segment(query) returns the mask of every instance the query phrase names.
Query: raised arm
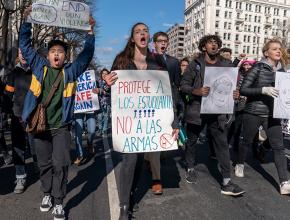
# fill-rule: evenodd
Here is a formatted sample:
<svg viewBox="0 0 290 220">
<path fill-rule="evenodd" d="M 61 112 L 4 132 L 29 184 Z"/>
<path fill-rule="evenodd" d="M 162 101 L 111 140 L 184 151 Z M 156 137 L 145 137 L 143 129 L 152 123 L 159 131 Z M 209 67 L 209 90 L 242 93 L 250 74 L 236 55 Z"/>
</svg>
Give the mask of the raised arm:
<svg viewBox="0 0 290 220">
<path fill-rule="evenodd" d="M 30 67 L 34 73 L 38 72 L 39 71 L 34 71 L 38 68 L 43 65 L 48 64 L 48 61 L 37 53 L 32 46 L 31 33 L 32 26 L 31 23 L 24 22 L 21 26 L 20 30 L 19 41 L 19 46 L 24 58 L 28 63 Z"/>
<path fill-rule="evenodd" d="M 94 19 L 91 17 L 90 16 L 90 21 L 91 29 L 88 33 L 85 39 L 85 42 L 84 47 L 82 51 L 78 56 L 76 60 L 71 64 L 72 70 L 73 68 L 74 79 L 76 80 L 78 76 L 80 76 L 88 67 L 93 57 L 95 48 L 95 38 L 93 30 L 95 23 Z"/>
</svg>

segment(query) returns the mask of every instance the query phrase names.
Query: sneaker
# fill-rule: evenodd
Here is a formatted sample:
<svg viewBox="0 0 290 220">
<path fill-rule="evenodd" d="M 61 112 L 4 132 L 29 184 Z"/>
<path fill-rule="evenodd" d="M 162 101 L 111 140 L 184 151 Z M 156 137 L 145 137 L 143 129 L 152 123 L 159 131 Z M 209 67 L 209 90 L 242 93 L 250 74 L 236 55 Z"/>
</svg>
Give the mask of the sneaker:
<svg viewBox="0 0 290 220">
<path fill-rule="evenodd" d="M 221 188 L 221 193 L 225 195 L 236 196 L 241 195 L 246 192 L 245 191 L 237 185 L 235 184 L 230 181 L 229 181 L 227 185 L 223 185 Z"/>
<path fill-rule="evenodd" d="M 186 175 L 186 180 L 187 182 L 193 184 L 191 183 L 196 183 L 197 181 L 197 176 L 196 172 L 194 168 L 191 168 L 187 170 Z"/>
<path fill-rule="evenodd" d="M 234 167 L 235 171 L 235 176 L 240 177 L 244 177 L 244 165 L 242 164 L 236 164 L 235 169 Z"/>
<path fill-rule="evenodd" d="M 16 182 L 16 185 L 14 189 L 14 193 L 19 194 L 24 192 L 26 187 L 26 179 L 24 178 L 17 178 L 15 182 Z"/>
<path fill-rule="evenodd" d="M 55 205 L 52 213 L 54 216 L 54 220 L 65 220 L 65 213 L 61 204 L 59 205 Z"/>
<path fill-rule="evenodd" d="M 40 207 L 40 211 L 43 212 L 47 212 L 51 209 L 52 205 L 52 201 L 51 203 L 52 197 L 49 195 L 47 195 L 43 197 L 42 202 Z"/>
<path fill-rule="evenodd" d="M 285 181 L 280 184 L 280 194 L 282 195 L 286 195 L 290 194 L 290 181 L 288 180 L 289 181 Z"/>
</svg>

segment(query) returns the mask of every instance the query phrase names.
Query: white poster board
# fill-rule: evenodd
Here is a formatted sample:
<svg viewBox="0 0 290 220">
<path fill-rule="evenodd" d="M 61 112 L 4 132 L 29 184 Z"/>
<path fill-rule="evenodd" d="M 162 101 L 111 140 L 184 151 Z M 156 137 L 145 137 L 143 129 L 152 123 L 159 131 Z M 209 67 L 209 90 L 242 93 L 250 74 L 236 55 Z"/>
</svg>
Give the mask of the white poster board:
<svg viewBox="0 0 290 220">
<path fill-rule="evenodd" d="M 171 125 L 174 119 L 172 95 L 168 72 L 164 71 L 146 70 L 119 70 L 121 71 L 116 71 L 118 78 L 117 82 L 112 87 L 111 93 L 112 111 L 112 131 L 113 147 L 115 151 L 126 153 L 148 152 L 173 150 L 177 149 L 177 143 L 172 136 L 172 129 Z"/>
<path fill-rule="evenodd" d="M 98 95 L 92 92 L 92 89 L 96 88 L 96 82 L 94 70 L 87 70 L 89 71 L 85 71 L 82 75 L 78 77 L 77 82 L 76 94 L 75 99 L 74 109 L 74 113 L 81 113 L 95 111 L 99 109 L 100 109 L 99 104 Z"/>
<path fill-rule="evenodd" d="M 274 104 L 273 117 L 276 118 L 286 119 L 290 119 L 290 73 L 284 72 L 276 72 L 275 85 L 275 87 L 278 91 L 279 89 L 279 95 L 278 97 L 274 99 Z"/>
<path fill-rule="evenodd" d="M 32 6 L 32 12 L 28 18 L 28 22 L 33 23 L 50 26 L 55 26 L 69 28 L 85 30 L 90 30 L 89 20 L 90 10 L 89 6 L 81 2 L 64 0 L 34 0 Z"/>
<path fill-rule="evenodd" d="M 233 114 L 234 105 L 233 92 L 236 88 L 237 79 L 238 73 L 238 68 L 228 67 L 206 67 L 205 70 L 204 82 L 203 87 L 210 87 L 210 91 L 208 97 L 202 97 L 201 110 L 201 114 Z"/>
</svg>

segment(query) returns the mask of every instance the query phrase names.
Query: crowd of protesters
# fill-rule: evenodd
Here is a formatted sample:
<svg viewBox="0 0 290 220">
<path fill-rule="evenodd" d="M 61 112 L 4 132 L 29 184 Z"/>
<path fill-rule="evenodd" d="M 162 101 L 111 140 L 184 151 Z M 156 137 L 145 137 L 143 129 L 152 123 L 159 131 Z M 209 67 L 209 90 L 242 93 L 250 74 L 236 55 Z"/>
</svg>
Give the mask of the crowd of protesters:
<svg viewBox="0 0 290 220">
<path fill-rule="evenodd" d="M 90 18 L 91 28 L 88 32 L 82 52 L 72 63 L 66 63 L 67 47 L 66 43 L 60 40 L 53 40 L 48 43 L 47 57 L 40 56 L 31 45 L 31 24 L 24 22 L 21 27 L 19 38 L 19 50 L 15 68 L 5 76 L 1 76 L 0 89 L 0 150 L 5 164 L 14 163 L 16 184 L 13 193 L 23 193 L 26 188 L 27 175 L 39 175 L 43 197 L 40 203 L 40 211 L 47 212 L 53 208 L 54 219 L 66 219 L 63 206 L 68 178 L 68 169 L 71 164 L 79 166 L 85 163 L 95 152 L 94 139 L 96 135 L 107 139 L 111 110 L 110 86 L 118 80 L 115 70 L 163 70 L 168 71 L 174 105 L 174 120 L 172 124 L 172 135 L 177 139 L 179 133 L 179 145 L 184 147 L 182 153 L 185 160 L 186 168 L 185 181 L 190 184 L 197 183 L 198 177 L 196 167 L 197 148 L 203 130 L 206 134 L 211 157 L 217 160 L 222 179 L 221 184 L 221 193 L 225 195 L 238 196 L 246 191 L 231 180 L 231 160 L 235 163 L 234 174 L 238 177 L 245 177 L 245 164 L 249 149 L 253 149 L 253 155 L 262 162 L 266 150 L 273 149 L 274 161 L 279 177 L 280 194 L 285 195 L 290 194 L 290 185 L 287 167 L 287 160 L 284 150 L 283 135 L 290 135 L 290 121 L 273 118 L 273 107 L 274 99 L 279 96 L 279 91 L 274 87 L 276 71 L 285 72 L 290 71 L 290 54 L 278 39 L 268 40 L 262 49 L 263 58 L 259 60 L 250 60 L 245 53 L 232 60 L 232 52 L 230 48 L 222 48 L 222 41 L 218 35 L 207 35 L 201 38 L 198 46 L 199 52 L 192 57 L 179 60 L 166 54 L 169 39 L 166 33 L 158 32 L 153 35 L 154 51 L 149 48 L 150 35 L 148 26 L 143 23 L 136 23 L 131 29 L 131 34 L 125 47 L 115 58 L 111 70 L 104 69 L 100 71 L 93 93 L 99 94 L 100 110 L 73 114 L 74 94 L 73 85 L 79 75 L 87 69 L 93 57 L 95 40 L 93 32 L 94 20 Z M 148 162 L 152 175 L 152 193 L 160 196 L 163 192 L 161 172 L 160 152 L 121 154 L 122 160 L 120 172 L 119 194 L 120 202 L 120 220 L 129 219 L 134 206 L 134 195 L 140 177 L 144 159 Z M 201 98 L 209 95 L 211 88 L 203 85 L 206 67 L 239 67 L 236 88 L 232 94 L 235 104 L 233 114 L 200 114 Z M 46 129 L 43 133 L 32 134 L 26 132 L 26 125 L 34 113 L 38 104 L 47 102 L 46 111 Z M 35 167 L 35 174 L 27 174 L 25 162 L 29 147 Z M 12 150 L 11 157 L 5 140 L 8 121 L 10 119 Z M 72 125 L 74 125 L 75 159 L 70 158 Z M 86 148 L 83 147 L 83 133 L 87 132 Z M 236 155 L 236 159 L 230 157 L 230 146 Z M 24 16 L 31 12 L 26 10 Z M 51 97 L 53 87 L 55 87 L 54 93 Z"/>
</svg>

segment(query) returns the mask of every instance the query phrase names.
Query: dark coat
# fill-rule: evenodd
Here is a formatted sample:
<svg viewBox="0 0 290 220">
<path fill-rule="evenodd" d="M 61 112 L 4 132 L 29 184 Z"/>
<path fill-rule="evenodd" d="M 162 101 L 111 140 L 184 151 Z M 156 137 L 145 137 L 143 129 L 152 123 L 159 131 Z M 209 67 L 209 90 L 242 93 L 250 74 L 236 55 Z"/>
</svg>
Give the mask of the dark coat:
<svg viewBox="0 0 290 220">
<path fill-rule="evenodd" d="M 200 112 L 201 102 L 202 96 L 197 96 L 192 94 L 193 90 L 199 88 L 203 87 L 205 70 L 205 59 L 203 54 L 200 57 L 190 62 L 189 66 L 185 71 L 182 78 L 180 86 L 183 93 L 189 97 L 189 101 L 186 104 L 185 116 L 185 120 L 187 123 L 201 125 L 202 119 Z M 217 67 L 231 67 L 233 66 L 230 60 L 227 60 L 219 56 Z M 220 123 L 225 123 L 226 119 L 226 115 L 217 115 L 222 122 Z M 202 116 L 207 117 L 208 116 Z"/>
<path fill-rule="evenodd" d="M 247 97 L 247 102 L 244 111 L 251 114 L 263 116 L 272 116 L 273 112 L 273 106 L 274 100 L 272 97 L 262 94 L 262 87 L 275 87 L 275 72 L 272 67 L 267 64 L 262 62 L 257 62 L 254 66 L 250 71 L 245 77 L 243 81 L 242 86 L 240 90 L 240 94 Z M 279 69 L 280 72 L 284 71 L 284 69 Z"/>
</svg>

